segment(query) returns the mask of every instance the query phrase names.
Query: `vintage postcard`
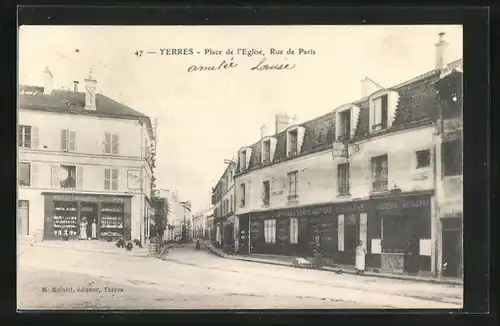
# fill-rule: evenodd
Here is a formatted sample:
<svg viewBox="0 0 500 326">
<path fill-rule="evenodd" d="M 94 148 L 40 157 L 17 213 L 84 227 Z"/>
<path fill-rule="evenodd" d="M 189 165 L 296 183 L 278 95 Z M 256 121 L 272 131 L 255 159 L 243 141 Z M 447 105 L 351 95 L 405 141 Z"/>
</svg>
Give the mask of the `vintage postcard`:
<svg viewBox="0 0 500 326">
<path fill-rule="evenodd" d="M 30 26 L 19 28 L 17 267 L 18 309 L 228 309 L 463 308 L 463 300 L 462 35 L 461 25 L 355 26 Z"/>
</svg>

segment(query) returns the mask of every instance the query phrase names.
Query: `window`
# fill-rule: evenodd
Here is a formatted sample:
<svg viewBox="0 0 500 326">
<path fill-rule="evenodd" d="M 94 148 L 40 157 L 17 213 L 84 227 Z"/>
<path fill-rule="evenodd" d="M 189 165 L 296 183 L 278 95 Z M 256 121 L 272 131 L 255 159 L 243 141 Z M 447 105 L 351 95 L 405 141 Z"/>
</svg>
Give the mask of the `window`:
<svg viewBox="0 0 500 326">
<path fill-rule="evenodd" d="M 240 186 L 241 195 L 240 202 L 240 207 L 244 207 L 245 205 L 246 194 L 245 183 L 242 183 Z"/>
<path fill-rule="evenodd" d="M 388 102 L 388 96 L 387 94 L 373 100 L 372 119 L 372 130 L 376 131 L 378 130 L 382 130 L 387 128 L 387 124 Z"/>
<path fill-rule="evenodd" d="M 294 172 L 290 172 L 287 174 L 288 178 L 288 198 L 289 200 L 298 198 L 297 191 L 298 175 L 298 171 L 292 171 Z"/>
<path fill-rule="evenodd" d="M 290 218 L 290 243 L 293 244 L 298 244 L 298 218 Z"/>
<path fill-rule="evenodd" d="M 230 210 L 233 211 L 233 195 L 230 195 Z"/>
<path fill-rule="evenodd" d="M 265 164 L 271 163 L 270 162 L 270 140 L 268 140 L 263 142 L 263 151 L 262 155 L 263 159 L 262 163 Z"/>
<path fill-rule="evenodd" d="M 19 165 L 19 178 L 18 182 L 19 186 L 26 186 L 26 187 L 31 185 L 31 174 L 30 163 L 24 162 L 20 162 Z"/>
<path fill-rule="evenodd" d="M 246 163 L 247 159 L 246 156 L 246 152 L 245 150 L 241 152 L 240 157 L 240 169 L 242 170 L 246 170 Z"/>
<path fill-rule="evenodd" d="M 292 156 L 297 155 L 298 142 L 297 144 L 298 133 L 297 130 L 293 130 L 288 133 L 289 141 L 288 156 Z"/>
<path fill-rule="evenodd" d="M 104 152 L 107 154 L 119 154 L 119 137 L 117 134 L 105 133 L 105 148 Z M 150 153 L 150 149 L 147 143 L 147 141 L 145 141 L 145 159 L 149 159 L 151 155 Z"/>
<path fill-rule="evenodd" d="M 75 189 L 76 187 L 76 166 L 68 165 L 61 165 L 62 179 L 60 182 L 60 187 L 64 189 Z"/>
<path fill-rule="evenodd" d="M 339 140 L 348 140 L 350 139 L 351 127 L 351 109 L 344 111 L 339 114 L 340 118 L 340 129 Z"/>
<path fill-rule="evenodd" d="M 458 175 L 462 174 L 462 147 L 461 140 L 459 139 L 454 141 L 442 142 L 443 168 L 443 176 L 449 176 Z"/>
<path fill-rule="evenodd" d="M 264 223 L 264 227 L 265 235 L 264 233 L 266 243 L 275 243 L 276 241 L 276 221 L 275 219 L 271 219 L 269 220 L 265 220 Z"/>
<path fill-rule="evenodd" d="M 430 165 L 430 150 L 422 150 L 416 152 L 417 164 L 417 168 L 422 168 L 431 166 Z"/>
<path fill-rule="evenodd" d="M 18 129 L 18 146 L 24 148 L 31 148 L 31 136 L 32 130 L 31 126 L 21 125 L 20 125 Z"/>
<path fill-rule="evenodd" d="M 373 182 L 372 186 L 373 191 L 382 191 L 387 190 L 388 182 L 388 166 L 387 155 L 380 156 L 371 158 L 372 176 L 372 182 Z"/>
<path fill-rule="evenodd" d="M 338 172 L 337 176 L 338 190 L 338 194 L 341 195 L 348 195 L 350 190 L 349 187 L 349 167 L 350 169 L 349 163 L 344 163 L 342 164 L 338 164 Z"/>
<path fill-rule="evenodd" d="M 61 131 L 61 150 L 65 152 L 75 152 L 76 150 L 76 134 L 75 132 L 68 129 L 64 129 L 62 130 Z"/>
<path fill-rule="evenodd" d="M 262 200 L 264 205 L 269 205 L 270 203 L 270 182 L 268 181 L 264 181 L 263 184 L 263 196 Z"/>
<path fill-rule="evenodd" d="M 105 190 L 118 190 L 118 170 L 116 169 L 105 169 L 105 181 L 104 186 Z"/>
</svg>

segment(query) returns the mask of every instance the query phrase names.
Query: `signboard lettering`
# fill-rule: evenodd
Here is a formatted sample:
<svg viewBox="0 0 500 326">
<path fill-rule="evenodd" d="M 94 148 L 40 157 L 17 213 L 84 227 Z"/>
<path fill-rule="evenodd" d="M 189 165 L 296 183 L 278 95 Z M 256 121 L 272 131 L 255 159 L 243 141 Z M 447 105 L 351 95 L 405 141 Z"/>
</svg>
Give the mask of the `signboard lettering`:
<svg viewBox="0 0 500 326">
<path fill-rule="evenodd" d="M 430 200 L 428 199 L 420 199 L 416 200 L 412 200 L 403 202 L 385 202 L 377 204 L 376 209 L 379 210 L 395 210 L 400 209 L 413 208 L 428 207 L 429 205 Z"/>
<path fill-rule="evenodd" d="M 98 196 L 80 195 L 55 195 L 53 198 L 54 201 L 75 201 L 92 202 L 103 201 L 108 202 L 123 203 L 125 198 L 121 197 L 112 196 L 106 197 Z"/>
</svg>

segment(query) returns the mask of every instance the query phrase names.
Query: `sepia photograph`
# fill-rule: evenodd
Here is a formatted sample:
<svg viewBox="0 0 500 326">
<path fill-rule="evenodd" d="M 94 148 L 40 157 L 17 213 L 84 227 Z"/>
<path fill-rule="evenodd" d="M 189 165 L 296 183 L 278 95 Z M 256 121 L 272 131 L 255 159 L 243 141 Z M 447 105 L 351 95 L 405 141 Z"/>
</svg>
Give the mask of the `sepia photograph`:
<svg viewBox="0 0 500 326">
<path fill-rule="evenodd" d="M 92 26 L 22 25 L 18 31 L 17 184 L 17 310 L 319 309 L 463 309 L 464 248 L 463 239 L 463 35 L 462 25 L 386 25 Z"/>
</svg>

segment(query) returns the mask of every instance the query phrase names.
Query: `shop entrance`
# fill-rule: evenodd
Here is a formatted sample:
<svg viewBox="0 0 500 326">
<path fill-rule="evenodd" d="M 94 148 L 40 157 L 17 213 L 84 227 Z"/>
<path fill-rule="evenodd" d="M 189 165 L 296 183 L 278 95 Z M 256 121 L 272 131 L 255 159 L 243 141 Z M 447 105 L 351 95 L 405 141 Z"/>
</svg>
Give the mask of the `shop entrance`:
<svg viewBox="0 0 500 326">
<path fill-rule="evenodd" d="M 81 203 L 80 218 L 80 225 L 79 232 L 80 230 L 79 238 L 83 240 L 97 239 L 97 231 L 98 221 L 97 208 L 97 204 L 91 203 Z"/>
<path fill-rule="evenodd" d="M 359 242 L 359 232 L 357 220 L 357 214 L 346 214 L 345 217 L 344 240 L 345 264 L 354 265 L 355 263 L 355 256 L 356 248 Z"/>
<path fill-rule="evenodd" d="M 25 200 L 19 200 L 18 204 L 17 225 L 17 233 L 20 235 L 29 235 L 29 201 Z"/>
<path fill-rule="evenodd" d="M 442 275 L 446 277 L 461 277 L 461 269 L 462 243 L 462 237 L 461 220 L 458 218 L 443 220 L 442 245 Z"/>
</svg>

